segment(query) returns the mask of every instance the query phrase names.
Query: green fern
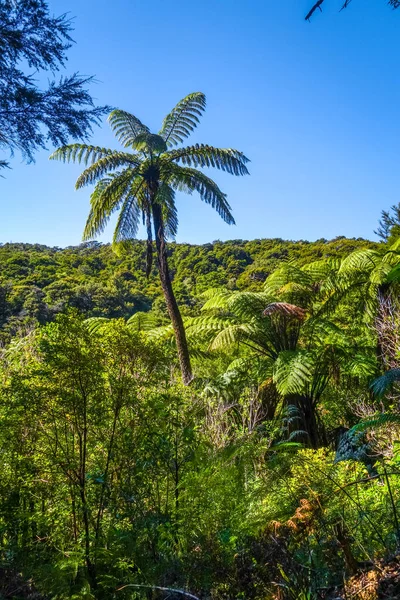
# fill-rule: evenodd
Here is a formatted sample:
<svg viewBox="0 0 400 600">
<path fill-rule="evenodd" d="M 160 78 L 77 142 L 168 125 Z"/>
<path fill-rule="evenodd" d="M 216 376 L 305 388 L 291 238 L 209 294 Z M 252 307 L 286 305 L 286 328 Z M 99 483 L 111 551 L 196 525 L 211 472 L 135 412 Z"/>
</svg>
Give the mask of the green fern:
<svg viewBox="0 0 400 600">
<path fill-rule="evenodd" d="M 312 376 L 313 362 L 312 355 L 305 351 L 286 351 L 280 353 L 274 365 L 274 382 L 276 383 L 278 391 L 284 396 L 295 394 L 302 394 L 306 392 L 306 387 L 309 383 Z"/>
<path fill-rule="evenodd" d="M 382 413 L 374 417 L 365 419 L 361 421 L 357 424 L 350 430 L 355 433 L 362 432 L 366 431 L 370 429 L 376 429 L 384 427 L 388 425 L 400 425 L 400 414 L 392 413 Z"/>
<path fill-rule="evenodd" d="M 391 389 L 395 383 L 400 381 L 400 369 L 395 368 L 388 371 L 383 375 L 373 381 L 370 387 L 376 397 L 380 398 L 384 396 L 387 392 L 387 391 Z"/>
</svg>

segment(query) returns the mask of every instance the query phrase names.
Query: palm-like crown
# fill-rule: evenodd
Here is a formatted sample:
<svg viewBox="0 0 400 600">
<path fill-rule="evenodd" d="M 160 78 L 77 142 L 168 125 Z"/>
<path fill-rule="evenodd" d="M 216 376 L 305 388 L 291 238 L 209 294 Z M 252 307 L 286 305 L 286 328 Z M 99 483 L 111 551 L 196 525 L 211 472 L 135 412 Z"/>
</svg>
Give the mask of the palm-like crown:
<svg viewBox="0 0 400 600">
<path fill-rule="evenodd" d="M 83 239 L 91 239 L 103 231 L 112 213 L 119 210 L 119 214 L 113 240 L 114 245 L 135 238 L 141 219 L 147 227 L 147 233 L 150 243 L 152 238 L 151 216 L 154 203 L 161 205 L 164 230 L 167 236 L 174 237 L 177 231 L 178 221 L 175 200 L 175 191 L 182 191 L 188 193 L 198 192 L 202 200 L 211 205 L 227 224 L 233 224 L 234 220 L 226 196 L 214 181 L 197 168 L 213 167 L 235 175 L 249 174 L 246 165 L 248 159 L 241 152 L 228 148 L 223 149 L 201 144 L 177 148 L 195 129 L 206 106 L 205 94 L 198 92 L 185 96 L 166 117 L 158 134 L 154 134 L 134 115 L 119 109 L 112 111 L 108 119 L 111 128 L 125 150 L 119 151 L 83 144 L 74 144 L 61 147 L 49 157 L 67 162 L 73 161 L 84 164 L 86 168 L 75 183 L 77 189 L 90 184 L 96 185 L 91 196 L 91 210 L 85 227 Z"/>
</svg>

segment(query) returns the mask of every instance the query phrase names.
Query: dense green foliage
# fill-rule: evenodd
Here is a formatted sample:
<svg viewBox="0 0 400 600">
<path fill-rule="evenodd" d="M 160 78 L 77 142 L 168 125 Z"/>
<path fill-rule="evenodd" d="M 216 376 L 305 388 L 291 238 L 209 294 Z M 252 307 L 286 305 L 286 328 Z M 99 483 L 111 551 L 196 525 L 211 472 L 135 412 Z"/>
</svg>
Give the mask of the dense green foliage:
<svg viewBox="0 0 400 600">
<path fill-rule="evenodd" d="M 3 594 L 16 585 L 18 571 L 40 593 L 52 598 L 179 598 L 182 593 L 157 591 L 155 587 L 185 590 L 200 598 L 227 599 L 288 600 L 338 597 L 344 574 L 350 576 L 395 552 L 399 545 L 400 466 L 398 393 L 400 344 L 398 293 L 400 256 L 397 246 L 339 238 L 312 243 L 275 240 L 217 242 L 203 246 L 171 244 L 168 251 L 174 285 L 184 317 L 195 377 L 189 388 L 181 385 L 174 343 L 155 271 L 145 278 L 146 244 L 135 241 L 122 257 L 114 255 L 110 246 L 91 243 L 64 250 L 10 243 L 0 248 L 4 347 L 1 362 L 0 448 L 3 472 L 0 488 L 1 573 Z"/>
<path fill-rule="evenodd" d="M 176 236 L 178 218 L 174 191 L 197 192 L 228 224 L 234 222 L 226 196 L 202 170 L 210 166 L 234 175 L 247 175 L 247 159 L 240 151 L 201 144 L 179 148 L 197 125 L 206 105 L 204 93 L 189 94 L 167 115 L 158 134 L 152 133 L 135 115 L 115 109 L 108 119 L 123 152 L 82 144 L 61 147 L 51 157 L 85 164 L 76 187 L 95 184 L 83 239 L 88 240 L 102 232 L 113 212 L 118 214 L 112 246 L 91 242 L 63 249 L 24 244 L 0 244 L 0 600 L 123 600 L 192 598 L 206 600 L 319 600 L 400 598 L 400 238 L 400 204 L 383 213 L 377 232 L 383 242 L 341 238 L 312 242 L 275 239 L 218 241 L 201 246 L 166 242 Z M 72 29 L 66 17 L 51 18 L 45 0 L 7 1 L 0 3 L 0 85 L 2 89 L 1 146 L 32 161 L 35 149 L 85 136 L 103 112 L 93 106 L 84 78 L 74 75 L 41 90 L 26 69 L 53 72 L 64 66 Z M 147 241 L 135 241 L 140 220 L 146 227 Z M 306 17 L 310 18 L 325 0 L 317 0 Z M 399 0 L 388 0 L 393 9 L 400 6 Z"/>
<path fill-rule="evenodd" d="M 109 245 L 103 245 L 93 242 L 63 249 L 27 244 L 5 244 L 0 247 L 0 322 L 2 339 L 6 342 L 19 330 L 26 330 L 36 323 L 43 324 L 53 320 L 55 315 L 69 308 L 75 308 L 86 317 L 99 316 L 112 318 L 121 317 L 127 319 L 138 311 L 152 310 L 162 323 L 166 320 L 165 306 L 155 266 L 147 280 L 145 273 L 146 257 L 146 244 L 138 241 L 132 244 L 123 256 L 116 256 Z M 331 241 L 321 240 L 314 242 L 291 242 L 278 239 L 268 240 L 216 242 L 202 246 L 170 243 L 168 247 L 168 256 L 175 292 L 183 314 L 195 315 L 203 301 L 201 294 L 209 288 L 225 286 L 231 289 L 258 289 L 264 279 L 284 260 L 298 259 L 302 263 L 326 257 L 344 257 L 355 248 L 376 247 L 374 243 L 363 240 L 348 240 L 343 237 Z"/>
</svg>

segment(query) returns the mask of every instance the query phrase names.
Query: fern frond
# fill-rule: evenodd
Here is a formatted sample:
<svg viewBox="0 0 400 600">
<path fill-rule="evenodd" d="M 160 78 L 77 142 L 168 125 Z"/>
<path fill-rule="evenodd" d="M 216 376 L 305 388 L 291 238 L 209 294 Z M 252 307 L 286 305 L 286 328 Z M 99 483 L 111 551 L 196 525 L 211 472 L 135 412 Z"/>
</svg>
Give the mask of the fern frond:
<svg viewBox="0 0 400 600">
<path fill-rule="evenodd" d="M 379 398 L 383 396 L 394 384 L 400 381 L 400 368 L 395 368 L 389 370 L 380 377 L 374 380 L 370 386 L 373 393 Z"/>
<path fill-rule="evenodd" d="M 164 139 L 168 146 L 174 146 L 181 142 L 190 135 L 197 126 L 199 122 L 199 118 L 205 110 L 206 104 L 206 98 L 204 94 L 200 92 L 196 92 L 190 94 L 181 100 L 169 114 L 165 118 L 161 129 L 159 133 Z"/>
<path fill-rule="evenodd" d="M 73 162 L 82 163 L 86 165 L 89 163 L 93 163 L 102 158 L 112 155 L 116 151 L 102 147 L 83 144 L 71 144 L 59 148 L 52 153 L 49 158 L 51 160 L 60 160 L 65 163 Z"/>
<path fill-rule="evenodd" d="M 132 147 L 134 141 L 139 134 L 145 133 L 149 133 L 149 129 L 135 116 L 125 111 L 117 109 L 110 113 L 108 120 L 112 130 L 119 141 L 124 147 Z"/>
<path fill-rule="evenodd" d="M 313 316 L 308 319 L 304 326 L 304 330 L 309 336 L 314 336 L 321 341 L 329 337 L 334 340 L 346 344 L 348 341 L 348 337 L 344 331 L 332 321 L 324 317 L 319 316 Z"/>
<path fill-rule="evenodd" d="M 168 239 L 174 239 L 176 236 L 178 228 L 178 215 L 175 200 L 175 192 L 170 186 L 165 183 L 161 183 L 157 193 L 156 200 L 161 206 L 165 233 Z"/>
<path fill-rule="evenodd" d="M 312 291 L 313 280 L 310 274 L 293 264 L 289 263 L 283 265 L 266 278 L 264 285 L 264 292 L 271 296 L 279 295 L 286 284 L 296 284 L 306 291 Z"/>
<path fill-rule="evenodd" d="M 190 168 L 171 164 L 167 167 L 169 170 L 168 183 L 174 188 L 180 191 L 190 194 L 197 192 L 203 201 L 211 205 L 226 223 L 231 224 L 235 224 L 230 205 L 227 201 L 227 196 L 220 189 L 215 182 L 200 171 Z"/>
<path fill-rule="evenodd" d="M 142 152 L 146 154 L 161 154 L 167 151 L 167 146 L 163 138 L 157 134 L 153 134 L 149 132 L 143 132 L 136 136 L 131 145 L 133 149 L 137 151 Z"/>
<path fill-rule="evenodd" d="M 224 288 L 211 288 L 202 294 L 207 300 L 204 304 L 201 310 L 205 311 L 217 309 L 228 309 L 228 305 L 231 297 L 232 296 L 232 292 Z"/>
<path fill-rule="evenodd" d="M 400 282 L 400 264 L 392 268 L 387 275 L 386 280 L 386 282 L 391 283 L 395 283 Z"/>
<path fill-rule="evenodd" d="M 113 152 L 113 153 L 98 160 L 88 168 L 84 170 L 77 180 L 75 186 L 76 189 L 80 189 L 85 186 L 96 182 L 101 177 L 108 175 L 112 171 L 122 166 L 130 168 L 140 166 L 141 162 L 140 158 L 132 154 L 117 152 Z"/>
<path fill-rule="evenodd" d="M 299 394 L 303 393 L 312 376 L 312 358 L 306 351 L 284 351 L 279 354 L 274 366 L 274 374 L 273 378 L 279 392 L 285 396 L 293 394 Z"/>
<path fill-rule="evenodd" d="M 151 339 L 158 341 L 169 342 L 173 342 L 174 338 L 174 331 L 172 325 L 166 325 L 164 326 L 156 327 L 147 331 L 147 336 Z"/>
<path fill-rule="evenodd" d="M 350 431 L 355 432 L 362 432 L 371 429 L 384 427 L 388 425 L 400 425 L 400 414 L 392 413 L 382 413 L 377 416 L 360 421 L 359 423 L 352 427 Z"/>
<path fill-rule="evenodd" d="M 108 207 L 103 206 L 99 203 L 99 199 L 104 191 L 113 180 L 113 177 L 107 177 L 97 183 L 94 190 L 91 195 L 91 202 L 92 206 L 87 219 L 82 237 L 84 241 L 93 239 L 97 235 L 103 232 L 113 211 L 117 209 L 119 205 L 119 199 L 109 204 Z"/>
<path fill-rule="evenodd" d="M 203 311 L 219 309 L 223 309 L 232 313 L 242 320 L 262 317 L 262 312 L 266 304 L 270 299 L 266 294 L 254 292 L 234 292 L 224 289 L 212 290 L 212 294 L 202 308 Z"/>
<path fill-rule="evenodd" d="M 339 270 L 340 266 L 340 259 L 329 259 L 323 259 L 311 262 L 301 267 L 301 271 L 302 270 L 312 277 L 313 282 L 322 282 L 333 273 L 335 273 Z"/>
<path fill-rule="evenodd" d="M 350 375 L 355 377 L 364 378 L 369 378 L 377 372 L 377 366 L 376 359 L 369 355 L 364 353 L 357 352 L 352 354 L 351 352 L 352 356 L 346 358 L 344 365 L 346 372 Z"/>
<path fill-rule="evenodd" d="M 85 320 L 84 323 L 90 333 L 97 333 L 99 332 L 112 322 L 112 319 L 111 319 L 104 317 L 92 317 Z"/>
<path fill-rule="evenodd" d="M 397 253 L 400 249 L 400 237 L 398 237 L 395 241 L 395 242 L 390 245 L 388 251 L 388 252 L 392 252 Z"/>
<path fill-rule="evenodd" d="M 302 321 L 306 318 L 306 311 L 299 307 L 289 303 L 283 302 L 275 302 L 268 305 L 263 312 L 263 316 L 269 316 L 277 314 L 282 316 L 289 317 Z"/>
<path fill-rule="evenodd" d="M 352 274 L 356 271 L 361 271 L 368 272 L 373 270 L 377 265 L 381 256 L 376 250 L 368 249 L 363 250 L 357 250 L 348 255 L 342 262 L 339 269 L 339 275 L 345 275 Z"/>
<path fill-rule="evenodd" d="M 233 324 L 235 323 L 233 319 L 224 318 L 224 319 L 213 316 L 207 317 L 197 317 L 190 319 L 186 319 L 185 322 L 186 331 L 188 339 L 205 339 L 216 336 L 215 334 L 225 329 L 229 324 Z"/>
<path fill-rule="evenodd" d="M 113 236 L 113 245 L 130 240 L 136 237 L 139 227 L 141 212 L 137 200 L 137 194 L 140 188 L 143 184 L 142 180 L 138 182 L 136 190 L 131 188 L 131 192 L 127 198 L 124 201 L 119 213 Z"/>
<path fill-rule="evenodd" d="M 210 345 L 210 350 L 225 350 L 237 343 L 243 338 L 243 332 L 242 325 L 238 324 L 234 324 L 225 326 L 225 328 L 217 334 Z"/>
<path fill-rule="evenodd" d="M 83 235 L 83 240 L 88 240 L 103 232 L 107 224 L 112 213 L 119 208 L 131 191 L 134 184 L 136 171 L 128 169 L 120 173 L 118 172 L 111 175 L 98 182 L 90 198 L 91 204 L 91 209 L 85 227 Z"/>
<path fill-rule="evenodd" d="M 237 176 L 249 174 L 246 164 L 250 161 L 243 153 L 231 148 L 224 149 L 218 148 L 203 144 L 197 144 L 176 150 L 172 150 L 168 152 L 169 159 L 186 166 L 196 168 L 213 167 Z"/>
<path fill-rule="evenodd" d="M 156 317 L 150 312 L 138 311 L 127 320 L 127 326 L 131 329 L 138 332 L 143 331 L 148 331 L 153 329 L 156 327 L 157 323 Z"/>
<path fill-rule="evenodd" d="M 372 271 L 370 274 L 370 282 L 374 285 L 379 286 L 387 280 L 388 275 L 392 269 L 391 265 L 387 262 L 381 261 Z"/>
</svg>

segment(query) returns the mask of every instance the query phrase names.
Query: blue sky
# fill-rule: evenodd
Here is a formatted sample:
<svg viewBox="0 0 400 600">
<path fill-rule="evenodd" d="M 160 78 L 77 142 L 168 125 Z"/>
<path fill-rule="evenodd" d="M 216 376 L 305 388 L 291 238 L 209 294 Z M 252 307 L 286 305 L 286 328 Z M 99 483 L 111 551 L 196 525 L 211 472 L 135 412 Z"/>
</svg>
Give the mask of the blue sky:
<svg viewBox="0 0 400 600">
<path fill-rule="evenodd" d="M 340 0 L 325 0 L 326 9 L 308 24 L 303 19 L 313 0 L 204 0 L 200 3 L 177 0 L 50 0 L 49 4 L 55 15 L 67 11 L 75 18 L 75 45 L 69 54 L 68 70 L 96 75 L 98 83 L 91 89 L 98 102 L 129 110 L 157 132 L 162 119 L 180 98 L 193 91 L 202 91 L 207 94 L 208 109 L 192 140 L 242 150 L 250 159 L 250 177 L 236 178 L 213 170 L 212 175 L 229 197 L 237 225 L 228 226 L 195 196 L 179 196 L 180 227 L 177 241 L 200 243 L 221 239 L 275 237 L 312 240 L 340 235 L 371 238 L 382 210 L 400 201 L 399 137 L 400 131 L 398 49 L 400 10 L 392 11 L 383 0 L 356 0 L 339 14 Z M 48 161 L 48 152 L 42 151 L 33 165 L 22 164 L 19 157 L 13 158 L 13 168 L 0 183 L 3 200 L 0 242 L 22 241 L 64 246 L 79 243 L 89 205 L 90 188 L 75 193 L 73 185 L 81 167 Z M 106 123 L 93 133 L 92 143 L 117 147 Z M 111 236 L 111 227 L 100 239 L 107 242 Z"/>
</svg>

